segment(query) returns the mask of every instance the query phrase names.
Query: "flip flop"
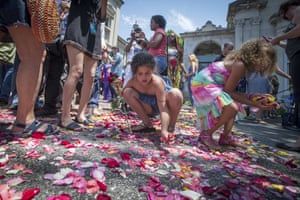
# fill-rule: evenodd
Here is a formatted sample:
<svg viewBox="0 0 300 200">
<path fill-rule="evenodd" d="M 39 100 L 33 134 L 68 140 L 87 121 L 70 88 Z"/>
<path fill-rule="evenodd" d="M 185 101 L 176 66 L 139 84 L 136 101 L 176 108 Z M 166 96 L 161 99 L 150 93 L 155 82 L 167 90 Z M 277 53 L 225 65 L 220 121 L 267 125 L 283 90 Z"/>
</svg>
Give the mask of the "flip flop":
<svg viewBox="0 0 300 200">
<path fill-rule="evenodd" d="M 60 120 L 59 125 L 59 126 L 68 130 L 77 131 L 82 131 L 83 129 L 84 128 L 77 123 L 78 122 L 73 121 L 68 124 L 69 125 L 63 126 Z"/>
<path fill-rule="evenodd" d="M 77 117 L 73 120 L 76 122 L 80 124 L 82 124 L 86 126 L 94 125 L 95 122 L 94 121 L 90 119 L 86 119 L 81 122 L 82 121 L 79 121 Z"/>
<path fill-rule="evenodd" d="M 12 125 L 19 128 L 23 128 L 23 130 L 22 132 L 12 133 L 14 135 L 20 137 L 29 137 L 32 133 L 37 132 L 42 132 L 46 135 L 53 135 L 58 133 L 59 132 L 59 128 L 57 127 L 55 127 L 47 123 L 44 123 L 37 120 L 35 120 L 30 124 L 28 125 L 17 122 L 16 122 Z"/>
<path fill-rule="evenodd" d="M 135 126 L 132 130 L 133 133 L 147 133 L 154 132 L 157 130 L 153 127 L 146 127 L 146 126 L 142 124 L 140 125 Z M 137 127 L 142 127 L 139 129 L 134 129 Z"/>
</svg>

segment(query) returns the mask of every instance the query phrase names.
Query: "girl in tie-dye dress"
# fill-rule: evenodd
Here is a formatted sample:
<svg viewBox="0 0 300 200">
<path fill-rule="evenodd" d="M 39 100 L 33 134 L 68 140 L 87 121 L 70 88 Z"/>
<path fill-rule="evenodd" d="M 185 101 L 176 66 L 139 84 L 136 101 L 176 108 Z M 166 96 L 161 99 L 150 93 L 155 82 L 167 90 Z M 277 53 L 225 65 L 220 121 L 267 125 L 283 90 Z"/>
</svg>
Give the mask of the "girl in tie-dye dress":
<svg viewBox="0 0 300 200">
<path fill-rule="evenodd" d="M 208 147 L 216 149 L 219 148 L 215 140 L 213 139 L 212 134 L 222 126 L 224 126 L 224 132 L 220 135 L 219 144 L 223 145 L 240 146 L 238 140 L 231 135 L 236 113 L 241 118 L 245 112 L 241 105 L 242 104 L 269 110 L 273 107 L 263 105 L 259 102 L 255 102 L 251 101 L 248 94 L 237 92 L 235 89 L 239 81 L 246 72 L 260 71 L 262 75 L 272 74 L 276 69 L 276 52 L 270 43 L 258 39 L 248 41 L 243 44 L 240 49 L 231 53 L 222 61 L 213 63 L 199 72 L 193 79 L 191 83 L 191 87 L 194 99 L 194 103 L 200 123 L 200 133 L 199 140 Z"/>
</svg>

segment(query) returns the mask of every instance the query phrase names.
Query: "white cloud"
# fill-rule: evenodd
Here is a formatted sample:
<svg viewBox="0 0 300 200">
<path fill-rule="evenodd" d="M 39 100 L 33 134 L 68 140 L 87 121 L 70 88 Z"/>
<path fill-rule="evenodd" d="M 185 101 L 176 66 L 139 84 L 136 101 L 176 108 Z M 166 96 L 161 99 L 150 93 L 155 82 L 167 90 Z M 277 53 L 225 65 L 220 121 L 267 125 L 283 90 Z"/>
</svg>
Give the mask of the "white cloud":
<svg viewBox="0 0 300 200">
<path fill-rule="evenodd" d="M 170 21 L 167 23 L 170 28 L 176 27 L 182 29 L 184 31 L 195 31 L 197 27 L 193 22 L 192 20 L 185 16 L 181 13 L 175 10 L 170 10 L 170 15 L 171 15 L 168 21 Z"/>
<path fill-rule="evenodd" d="M 122 15 L 122 22 L 127 25 L 127 26 L 131 28 L 133 24 L 137 23 L 142 29 L 146 29 L 147 27 L 149 30 L 150 23 L 150 19 L 143 18 L 135 15 L 128 16 Z"/>
</svg>

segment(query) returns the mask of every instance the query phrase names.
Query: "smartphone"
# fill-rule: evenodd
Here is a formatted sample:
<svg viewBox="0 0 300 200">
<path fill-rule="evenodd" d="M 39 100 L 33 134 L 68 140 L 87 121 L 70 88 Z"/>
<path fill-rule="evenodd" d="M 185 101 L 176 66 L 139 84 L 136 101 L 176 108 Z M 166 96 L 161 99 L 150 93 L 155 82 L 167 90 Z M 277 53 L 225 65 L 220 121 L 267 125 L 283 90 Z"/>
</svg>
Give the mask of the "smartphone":
<svg viewBox="0 0 300 200">
<path fill-rule="evenodd" d="M 263 36 L 262 36 L 266 42 L 269 42 L 273 39 L 271 37 Z"/>
</svg>

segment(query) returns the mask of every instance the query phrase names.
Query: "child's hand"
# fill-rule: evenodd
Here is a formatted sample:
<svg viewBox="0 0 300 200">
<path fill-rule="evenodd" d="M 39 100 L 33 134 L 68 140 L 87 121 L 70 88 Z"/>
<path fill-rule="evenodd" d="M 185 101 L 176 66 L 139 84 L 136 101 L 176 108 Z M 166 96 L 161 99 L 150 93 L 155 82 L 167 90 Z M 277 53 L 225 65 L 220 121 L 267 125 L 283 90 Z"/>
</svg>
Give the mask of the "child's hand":
<svg viewBox="0 0 300 200">
<path fill-rule="evenodd" d="M 256 102 L 257 102 L 258 107 L 265 110 L 278 109 L 280 108 L 280 104 L 275 101 L 275 97 L 269 94 L 254 94 L 252 95 L 251 96 L 251 101 Z"/>
<path fill-rule="evenodd" d="M 257 109 L 258 108 L 262 110 L 274 110 L 274 105 L 266 105 L 258 103 L 257 105 Z"/>
</svg>

